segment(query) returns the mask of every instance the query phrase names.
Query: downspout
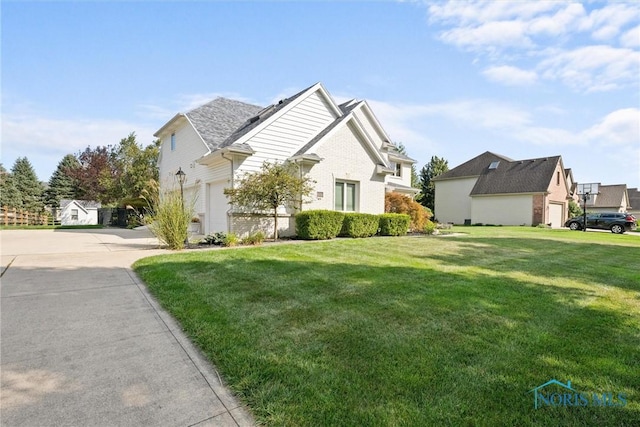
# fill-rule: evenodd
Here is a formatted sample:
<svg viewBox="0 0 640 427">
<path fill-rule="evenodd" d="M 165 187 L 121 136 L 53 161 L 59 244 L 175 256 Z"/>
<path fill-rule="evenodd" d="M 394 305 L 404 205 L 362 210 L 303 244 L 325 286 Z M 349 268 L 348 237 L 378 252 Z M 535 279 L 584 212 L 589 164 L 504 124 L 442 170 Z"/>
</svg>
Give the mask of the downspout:
<svg viewBox="0 0 640 427">
<path fill-rule="evenodd" d="M 221 157 L 226 160 L 230 161 L 231 188 L 233 189 L 234 187 L 234 177 L 233 158 L 229 158 L 225 157 L 225 152 L 221 153 Z M 227 216 L 228 220 L 227 223 L 228 233 L 231 233 L 233 228 L 232 225 L 232 216 L 233 206 L 231 203 L 230 206 L 228 210 L 227 211 Z"/>
</svg>

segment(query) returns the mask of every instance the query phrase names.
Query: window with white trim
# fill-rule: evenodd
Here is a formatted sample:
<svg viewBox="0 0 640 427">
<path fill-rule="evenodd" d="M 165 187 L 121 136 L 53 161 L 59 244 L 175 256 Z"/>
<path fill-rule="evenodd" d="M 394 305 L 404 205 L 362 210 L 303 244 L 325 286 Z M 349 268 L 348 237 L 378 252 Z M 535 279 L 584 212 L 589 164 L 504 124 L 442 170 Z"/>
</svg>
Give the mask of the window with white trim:
<svg viewBox="0 0 640 427">
<path fill-rule="evenodd" d="M 170 143 L 171 151 L 175 151 L 176 145 L 175 133 L 172 133 L 171 136 Z"/>
<path fill-rule="evenodd" d="M 78 220 L 78 209 L 71 209 L 71 220 Z"/>
<path fill-rule="evenodd" d="M 357 190 L 358 184 L 354 182 L 336 181 L 335 184 L 335 210 L 340 211 L 355 212 L 357 207 Z"/>
<path fill-rule="evenodd" d="M 393 176 L 398 177 L 402 177 L 402 164 L 400 163 L 394 163 L 394 172 Z"/>
</svg>

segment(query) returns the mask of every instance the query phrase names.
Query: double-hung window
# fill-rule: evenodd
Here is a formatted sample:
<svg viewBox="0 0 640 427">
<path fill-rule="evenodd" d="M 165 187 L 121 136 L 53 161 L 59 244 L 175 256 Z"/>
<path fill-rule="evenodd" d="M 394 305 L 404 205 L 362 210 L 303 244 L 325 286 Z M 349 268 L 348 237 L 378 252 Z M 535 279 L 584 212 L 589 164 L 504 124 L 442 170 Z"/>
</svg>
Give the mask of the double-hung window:
<svg viewBox="0 0 640 427">
<path fill-rule="evenodd" d="M 335 181 L 335 211 L 343 211 L 356 212 L 356 201 L 357 183 L 340 181 Z"/>
<path fill-rule="evenodd" d="M 71 209 L 71 220 L 78 220 L 78 209 Z"/>
</svg>

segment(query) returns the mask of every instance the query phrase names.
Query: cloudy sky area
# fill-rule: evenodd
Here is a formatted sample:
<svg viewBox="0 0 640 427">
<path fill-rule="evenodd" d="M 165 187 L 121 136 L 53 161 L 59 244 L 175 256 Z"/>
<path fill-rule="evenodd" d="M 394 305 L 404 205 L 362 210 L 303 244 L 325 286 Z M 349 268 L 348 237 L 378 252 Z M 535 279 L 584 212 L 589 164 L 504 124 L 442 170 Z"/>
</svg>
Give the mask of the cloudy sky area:
<svg viewBox="0 0 640 427">
<path fill-rule="evenodd" d="M 640 5 L 636 2 L 489 1 L 323 2 L 2 2 L 2 163 L 9 169 L 17 157 L 28 156 L 41 180 L 47 180 L 63 156 L 91 146 L 114 144 L 134 131 L 142 144 L 151 143 L 154 132 L 172 117 L 221 95 L 265 106 L 320 80 L 337 101 L 354 98 L 367 100 L 394 142 L 402 142 L 421 167 L 434 155 L 447 159 L 451 168 L 487 150 L 516 159 L 561 155 L 578 182 L 625 183 L 630 187 L 640 187 Z"/>
</svg>

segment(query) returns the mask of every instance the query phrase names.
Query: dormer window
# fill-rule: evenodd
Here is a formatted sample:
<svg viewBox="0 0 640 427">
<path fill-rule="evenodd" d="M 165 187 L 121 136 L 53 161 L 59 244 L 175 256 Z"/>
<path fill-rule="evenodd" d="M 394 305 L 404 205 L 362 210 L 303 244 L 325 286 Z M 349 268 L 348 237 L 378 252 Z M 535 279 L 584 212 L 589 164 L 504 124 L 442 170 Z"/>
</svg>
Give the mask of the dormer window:
<svg viewBox="0 0 640 427">
<path fill-rule="evenodd" d="M 498 165 L 499 165 L 500 161 L 493 161 L 489 166 L 489 170 L 497 169 Z"/>
</svg>

